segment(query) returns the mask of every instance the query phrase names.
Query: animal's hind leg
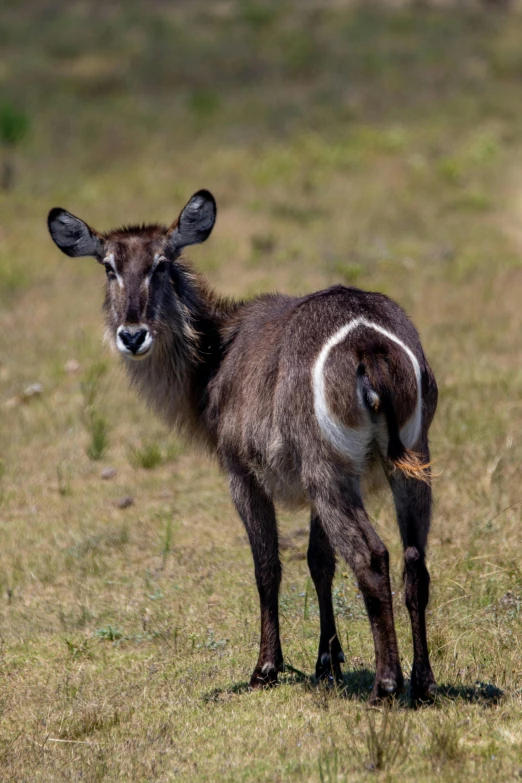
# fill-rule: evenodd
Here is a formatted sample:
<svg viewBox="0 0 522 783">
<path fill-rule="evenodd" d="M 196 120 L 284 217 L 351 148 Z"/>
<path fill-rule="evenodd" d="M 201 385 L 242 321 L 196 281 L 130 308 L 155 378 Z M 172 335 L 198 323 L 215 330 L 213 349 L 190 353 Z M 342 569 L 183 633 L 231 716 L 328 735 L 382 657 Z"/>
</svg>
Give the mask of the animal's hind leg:
<svg viewBox="0 0 522 783">
<path fill-rule="evenodd" d="M 388 551 L 372 527 L 362 503 L 357 478 L 348 478 L 336 484 L 323 485 L 317 484 L 310 488 L 310 497 L 331 542 L 354 570 L 367 610 L 374 639 L 376 659 L 376 677 L 370 700 L 373 704 L 403 689 L 403 680 L 394 625 L 389 570 L 389 560 Z"/>
<path fill-rule="evenodd" d="M 345 658 L 339 640 L 336 628 L 332 600 L 332 584 L 336 568 L 335 552 L 324 530 L 319 517 L 316 513 L 312 512 L 310 527 L 310 537 L 307 558 L 310 571 L 318 597 L 320 613 L 320 636 L 318 656 L 316 667 L 316 678 L 321 679 L 330 678 L 341 679 L 340 663 L 344 662 Z"/>
<path fill-rule="evenodd" d="M 436 682 L 430 665 L 426 629 L 426 608 L 428 603 L 430 578 L 425 562 L 425 552 L 430 523 L 432 496 L 431 487 L 424 482 L 406 477 L 398 471 L 394 471 L 388 478 L 393 492 L 398 521 L 404 549 L 404 575 L 405 599 L 411 620 L 414 652 L 414 659 L 411 677 L 411 695 L 414 702 L 432 701 L 436 694 Z M 426 447 L 424 457 L 429 461 L 429 455 Z"/>
<path fill-rule="evenodd" d="M 283 670 L 283 659 L 279 633 L 278 596 L 281 578 L 281 567 L 278 550 L 278 535 L 276 518 L 273 504 L 251 474 L 239 468 L 235 468 L 229 473 L 232 499 L 245 526 L 249 539 L 253 555 L 256 581 L 259 593 L 261 614 L 261 632 L 259 658 L 251 678 L 250 685 L 254 688 L 271 685 L 277 682 L 278 671 Z"/>
</svg>

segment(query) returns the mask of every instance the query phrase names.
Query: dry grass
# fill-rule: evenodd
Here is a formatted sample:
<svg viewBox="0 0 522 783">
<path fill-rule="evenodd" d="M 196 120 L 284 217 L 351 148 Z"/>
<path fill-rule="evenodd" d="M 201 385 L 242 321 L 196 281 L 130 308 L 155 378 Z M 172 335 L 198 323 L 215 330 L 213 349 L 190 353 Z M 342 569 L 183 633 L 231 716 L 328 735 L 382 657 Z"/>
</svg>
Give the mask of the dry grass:
<svg viewBox="0 0 522 783">
<path fill-rule="evenodd" d="M 464 10 L 384 10 L 341 3 L 231 2 L 68 4 L 55 13 L 26 0 L 2 11 L 0 78 L 30 113 L 33 131 L 18 153 L 16 190 L 0 197 L 0 322 L 3 337 L 0 358 L 0 779 L 22 781 L 347 781 L 510 780 L 522 769 L 521 391 L 522 275 L 520 232 L 522 147 L 520 86 L 522 18 Z M 353 577 L 340 565 L 334 597 L 346 659 L 344 687 L 329 692 L 312 681 L 319 625 L 305 560 L 307 516 L 281 513 L 285 571 L 281 602 L 284 652 L 291 667 L 273 691 L 249 693 L 246 686 L 257 655 L 258 609 L 249 547 L 216 466 L 166 432 L 129 391 L 117 360 L 102 347 L 102 272 L 94 261 L 65 259 L 51 244 L 44 225 L 47 209 L 61 204 L 103 230 L 122 222 L 173 219 L 188 196 L 201 186 L 214 190 L 220 209 L 215 235 L 192 257 L 222 292 L 241 295 L 277 288 L 299 293 L 341 280 L 388 293 L 403 303 L 417 323 L 440 384 L 440 406 L 432 434 L 436 504 L 430 551 L 433 586 L 428 633 L 441 696 L 433 708 L 412 711 L 406 697 L 389 712 L 367 711 L 374 666 L 370 632 Z M 380 497 L 370 504 L 375 526 L 390 548 L 399 642 L 406 677 L 411 667 L 411 640 L 401 587 L 401 553 L 390 502 Z"/>
</svg>

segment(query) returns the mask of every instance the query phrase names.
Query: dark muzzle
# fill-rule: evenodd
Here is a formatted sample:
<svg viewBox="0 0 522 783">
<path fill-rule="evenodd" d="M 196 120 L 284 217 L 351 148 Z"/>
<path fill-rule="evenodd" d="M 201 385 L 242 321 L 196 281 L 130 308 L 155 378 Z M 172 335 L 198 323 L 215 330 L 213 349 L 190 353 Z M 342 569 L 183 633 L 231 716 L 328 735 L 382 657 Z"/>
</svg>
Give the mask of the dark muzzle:
<svg viewBox="0 0 522 783">
<path fill-rule="evenodd" d="M 133 353 L 136 354 L 144 342 L 148 333 L 148 329 L 140 328 L 134 331 L 126 330 L 123 329 L 119 331 L 119 336 L 124 346 Z"/>
</svg>

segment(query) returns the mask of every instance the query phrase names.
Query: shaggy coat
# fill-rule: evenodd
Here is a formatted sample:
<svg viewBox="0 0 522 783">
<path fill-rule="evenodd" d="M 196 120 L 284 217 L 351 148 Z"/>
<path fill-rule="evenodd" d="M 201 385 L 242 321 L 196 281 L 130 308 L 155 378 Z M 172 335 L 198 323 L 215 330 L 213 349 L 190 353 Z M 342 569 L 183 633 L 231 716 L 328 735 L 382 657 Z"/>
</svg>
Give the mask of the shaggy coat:
<svg viewBox="0 0 522 783">
<path fill-rule="evenodd" d="M 331 593 L 337 550 L 354 570 L 365 603 L 375 641 L 376 677 L 371 699 L 374 703 L 404 687 L 394 627 L 387 550 L 375 532 L 364 509 L 362 482 L 371 472 L 381 471 L 392 488 L 404 550 L 405 593 L 413 630 L 414 660 L 410 683 L 414 700 L 433 699 L 435 684 L 428 657 L 425 617 L 429 586 L 425 555 L 431 508 L 428 432 L 437 404 L 437 387 L 414 326 L 401 308 L 384 295 L 338 286 L 297 298 L 279 294 L 263 295 L 244 302 L 218 298 L 180 256 L 183 247 L 206 240 L 215 222 L 215 201 L 207 191 L 198 191 L 172 226 L 133 226 L 101 235 L 66 211 L 54 208 L 49 215 L 49 229 L 56 244 L 70 256 L 92 255 L 105 267 L 108 276 L 105 306 L 107 339 L 122 354 L 131 382 L 159 416 L 215 453 L 229 480 L 232 498 L 245 526 L 251 544 L 261 608 L 261 637 L 259 658 L 251 678 L 252 687 L 273 684 L 284 665 L 279 636 L 278 597 L 281 574 L 274 502 L 293 507 L 306 504 L 312 509 L 308 562 L 319 600 L 321 629 L 316 677 L 340 677 L 340 664 L 344 659 L 336 630 Z"/>
</svg>

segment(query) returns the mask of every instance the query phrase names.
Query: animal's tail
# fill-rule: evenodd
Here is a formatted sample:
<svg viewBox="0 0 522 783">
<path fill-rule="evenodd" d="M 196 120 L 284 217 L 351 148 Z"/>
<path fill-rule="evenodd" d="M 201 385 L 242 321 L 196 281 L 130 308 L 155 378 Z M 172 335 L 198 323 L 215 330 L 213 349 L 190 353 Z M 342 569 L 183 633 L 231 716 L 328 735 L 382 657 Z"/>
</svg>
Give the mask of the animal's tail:
<svg viewBox="0 0 522 783">
<path fill-rule="evenodd" d="M 390 381 L 381 364 L 382 360 L 379 356 L 367 357 L 359 363 L 357 371 L 364 404 L 366 405 L 371 414 L 375 415 L 382 412 L 385 416 L 388 432 L 388 445 L 387 456 L 394 467 L 402 472 L 406 477 L 417 479 L 431 484 L 431 463 L 423 461 L 421 455 L 414 451 L 405 447 L 401 440 L 396 412 L 394 407 Z"/>
</svg>

